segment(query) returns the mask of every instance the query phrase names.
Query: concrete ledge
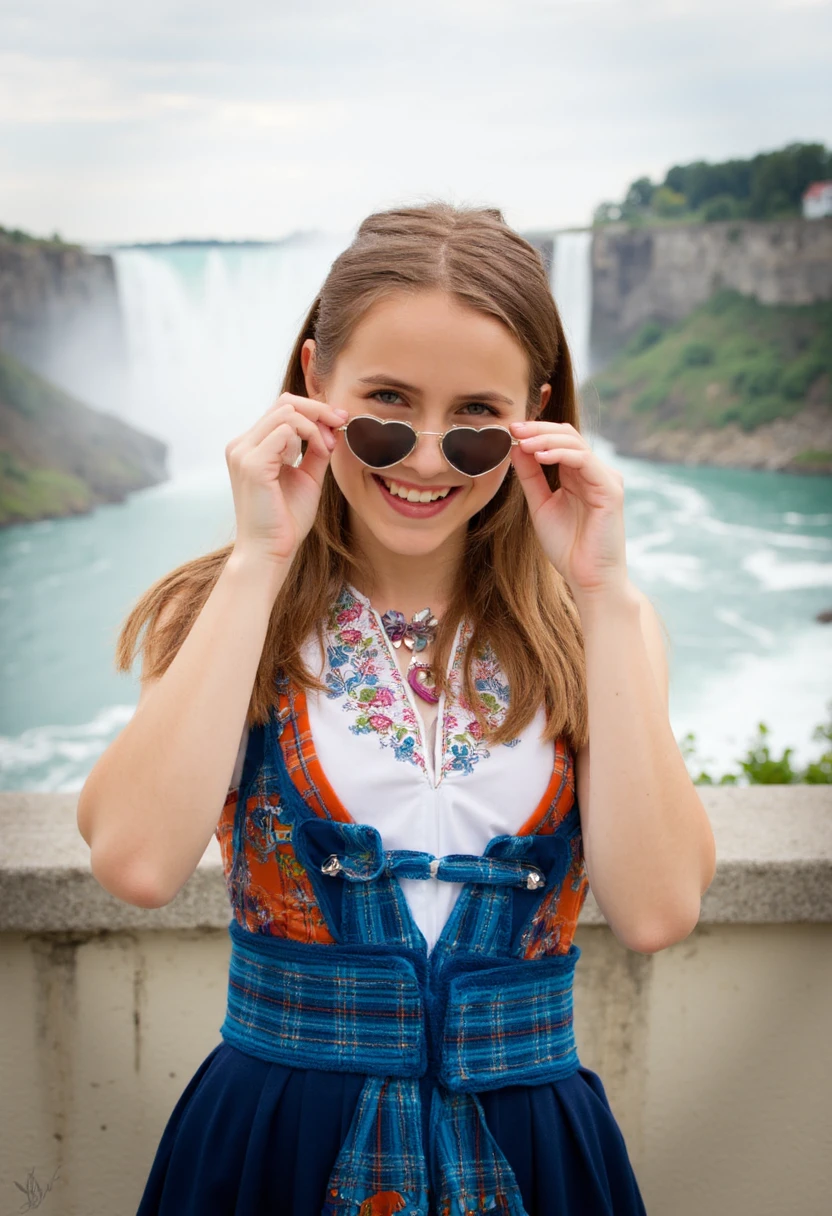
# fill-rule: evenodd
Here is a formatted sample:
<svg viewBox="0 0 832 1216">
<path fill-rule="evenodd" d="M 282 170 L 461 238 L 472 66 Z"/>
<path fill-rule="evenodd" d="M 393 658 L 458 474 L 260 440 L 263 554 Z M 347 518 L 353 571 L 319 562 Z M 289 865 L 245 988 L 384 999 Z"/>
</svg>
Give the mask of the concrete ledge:
<svg viewBox="0 0 832 1216">
<path fill-rule="evenodd" d="M 218 843 L 213 837 L 198 867 L 174 901 L 161 909 L 144 909 L 118 901 L 102 888 L 90 872 L 88 847 L 76 827 L 77 794 L 0 793 L 0 930 L 32 933 L 140 929 L 184 929 L 225 928 L 231 916 Z M 703 788 L 701 794 L 712 823 L 717 845 L 717 874 L 703 901 L 700 924 L 747 923 L 832 922 L 832 786 L 795 785 Z M 605 921 L 591 892 L 581 913 L 580 925 L 604 925 Z"/>
</svg>

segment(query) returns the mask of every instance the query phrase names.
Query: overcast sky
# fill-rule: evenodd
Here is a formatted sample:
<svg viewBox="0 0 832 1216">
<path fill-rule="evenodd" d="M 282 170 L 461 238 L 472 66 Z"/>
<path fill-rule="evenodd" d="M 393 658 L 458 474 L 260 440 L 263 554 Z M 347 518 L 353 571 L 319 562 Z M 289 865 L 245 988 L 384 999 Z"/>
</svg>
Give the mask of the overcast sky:
<svg viewBox="0 0 832 1216">
<path fill-rule="evenodd" d="M 274 238 L 299 229 L 351 230 L 371 210 L 435 197 L 501 207 L 510 223 L 524 230 L 586 224 L 598 201 L 619 198 L 631 180 L 643 174 L 661 178 L 672 163 L 750 155 L 795 141 L 832 142 L 832 3 L 828 0 L 384 0 L 146 0 L 124 5 L 108 0 L 0 0 L 0 224 L 89 243 L 186 237 Z"/>
</svg>

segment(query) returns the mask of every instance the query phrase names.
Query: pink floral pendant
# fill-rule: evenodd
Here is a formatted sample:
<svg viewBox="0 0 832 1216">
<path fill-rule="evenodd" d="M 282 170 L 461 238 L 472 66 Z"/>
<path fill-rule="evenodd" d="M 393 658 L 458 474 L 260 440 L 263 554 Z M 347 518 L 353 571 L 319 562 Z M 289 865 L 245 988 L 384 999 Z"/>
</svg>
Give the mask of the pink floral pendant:
<svg viewBox="0 0 832 1216">
<path fill-rule="evenodd" d="M 439 699 L 432 676 L 430 665 L 423 663 L 411 663 L 407 671 L 406 678 L 411 688 L 424 700 L 431 703 L 437 703 Z"/>
</svg>

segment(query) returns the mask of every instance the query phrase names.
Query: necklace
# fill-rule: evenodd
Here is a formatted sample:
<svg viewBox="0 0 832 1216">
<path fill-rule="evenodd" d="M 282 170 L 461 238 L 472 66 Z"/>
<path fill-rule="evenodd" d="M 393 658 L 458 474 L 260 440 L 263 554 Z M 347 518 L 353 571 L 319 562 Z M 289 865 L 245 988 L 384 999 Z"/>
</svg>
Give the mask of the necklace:
<svg viewBox="0 0 832 1216">
<path fill-rule="evenodd" d="M 388 610 L 381 618 L 383 626 L 394 647 L 398 649 L 403 642 L 408 649 L 417 653 L 421 651 L 434 639 L 439 622 L 428 607 L 416 612 L 409 623 L 403 614 L 395 610 Z M 439 697 L 435 690 L 435 682 L 430 664 L 418 661 L 414 657 L 407 668 L 406 679 L 411 688 L 424 700 L 431 703 L 438 703 Z"/>
</svg>

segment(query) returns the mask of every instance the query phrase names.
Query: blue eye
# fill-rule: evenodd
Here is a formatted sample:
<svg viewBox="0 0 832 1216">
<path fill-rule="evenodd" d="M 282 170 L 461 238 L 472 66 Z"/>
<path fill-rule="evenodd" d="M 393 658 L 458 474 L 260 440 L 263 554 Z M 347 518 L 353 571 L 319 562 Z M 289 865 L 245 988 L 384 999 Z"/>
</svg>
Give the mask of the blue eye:
<svg viewBox="0 0 832 1216">
<path fill-rule="evenodd" d="M 468 411 L 475 407 L 477 413 L 473 416 L 499 416 L 497 411 L 484 402 L 478 402 L 474 401 L 466 404 L 463 408 Z M 385 395 L 396 397 L 401 401 L 400 395 L 394 390 L 378 390 L 370 394 L 370 397 L 378 400 Z M 397 402 L 386 402 L 380 401 L 381 404 L 388 405 L 393 405 Z M 484 415 L 478 411 L 485 411 Z"/>
<path fill-rule="evenodd" d="M 484 402 L 470 402 L 465 408 L 469 409 L 473 406 L 481 407 L 488 415 L 497 416 L 497 411 Z"/>
</svg>

